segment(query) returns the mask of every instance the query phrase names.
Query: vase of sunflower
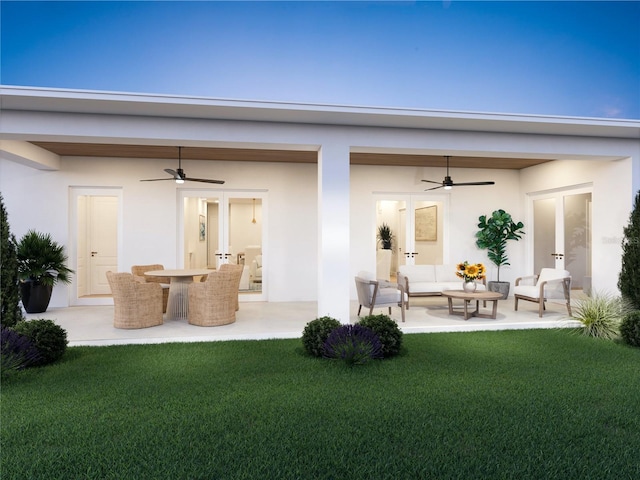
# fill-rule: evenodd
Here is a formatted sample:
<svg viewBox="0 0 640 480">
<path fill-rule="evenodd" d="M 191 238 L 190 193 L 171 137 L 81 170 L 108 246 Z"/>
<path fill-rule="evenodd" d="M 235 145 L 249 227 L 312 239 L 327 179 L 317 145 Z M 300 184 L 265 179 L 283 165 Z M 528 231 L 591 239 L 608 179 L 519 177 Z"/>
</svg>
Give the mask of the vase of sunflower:
<svg viewBox="0 0 640 480">
<path fill-rule="evenodd" d="M 470 264 L 467 260 L 458 264 L 456 268 L 456 274 L 458 277 L 463 279 L 463 290 L 467 293 L 472 293 L 476 291 L 477 286 L 476 281 L 484 279 L 486 272 L 485 266 L 481 263 Z"/>
</svg>

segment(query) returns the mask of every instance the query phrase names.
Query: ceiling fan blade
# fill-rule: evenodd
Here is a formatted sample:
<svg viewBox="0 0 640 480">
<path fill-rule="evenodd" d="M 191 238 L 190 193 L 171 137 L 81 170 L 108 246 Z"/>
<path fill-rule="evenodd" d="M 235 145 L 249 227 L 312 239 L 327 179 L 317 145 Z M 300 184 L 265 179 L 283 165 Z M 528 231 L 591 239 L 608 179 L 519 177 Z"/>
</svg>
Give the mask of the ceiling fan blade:
<svg viewBox="0 0 640 480">
<path fill-rule="evenodd" d="M 170 175 L 172 175 L 174 178 L 179 176 L 177 172 L 175 170 L 167 168 L 163 170 Z"/>
<path fill-rule="evenodd" d="M 429 180 L 426 180 L 424 179 L 420 181 L 424 182 L 438 184 L 442 185 L 442 182 L 438 182 Z"/>
<path fill-rule="evenodd" d="M 468 186 L 487 185 L 493 185 L 496 183 L 493 181 L 484 181 L 480 182 L 471 182 L 457 183 L 453 183 L 452 186 Z"/>
<path fill-rule="evenodd" d="M 426 191 L 427 191 L 439 189 L 444 187 L 444 185 L 440 185 L 440 186 L 430 188 L 423 190 Z"/>
<path fill-rule="evenodd" d="M 145 179 L 139 180 L 144 182 L 155 181 L 167 181 L 167 180 L 171 181 L 176 180 L 173 178 L 164 178 L 160 179 Z"/>
<path fill-rule="evenodd" d="M 187 181 L 192 181 L 206 183 L 219 184 L 223 184 L 226 182 L 221 180 L 205 179 L 186 177 L 185 175 L 184 180 Z"/>
</svg>

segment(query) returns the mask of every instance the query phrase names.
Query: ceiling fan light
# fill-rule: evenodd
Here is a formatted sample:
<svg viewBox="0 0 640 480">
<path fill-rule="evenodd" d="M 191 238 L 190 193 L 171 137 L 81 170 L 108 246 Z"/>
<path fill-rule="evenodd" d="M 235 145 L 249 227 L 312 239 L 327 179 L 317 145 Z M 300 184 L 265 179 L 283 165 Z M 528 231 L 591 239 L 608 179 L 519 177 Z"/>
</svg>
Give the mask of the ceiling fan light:
<svg viewBox="0 0 640 480">
<path fill-rule="evenodd" d="M 175 180 L 176 184 L 182 184 L 184 183 L 184 179 L 180 178 L 176 178 Z"/>
<path fill-rule="evenodd" d="M 452 186 L 450 185 L 445 185 L 444 188 L 444 190 L 451 190 L 452 188 Z"/>
</svg>

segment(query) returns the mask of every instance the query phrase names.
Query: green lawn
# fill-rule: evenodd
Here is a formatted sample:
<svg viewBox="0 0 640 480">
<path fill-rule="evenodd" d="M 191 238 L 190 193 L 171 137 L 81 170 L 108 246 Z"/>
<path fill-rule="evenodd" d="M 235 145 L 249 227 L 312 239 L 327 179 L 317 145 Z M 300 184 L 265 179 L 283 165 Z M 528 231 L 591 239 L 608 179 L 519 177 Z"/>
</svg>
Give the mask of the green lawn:
<svg viewBox="0 0 640 480">
<path fill-rule="evenodd" d="M 23 372 L 3 383 L 1 394 L 1 479 L 388 479 L 640 479 L 640 349 L 580 336 L 569 330 L 532 330 L 473 333 L 404 335 L 405 351 L 398 357 L 350 369 L 338 362 L 305 357 L 299 340 L 247 341 L 156 345 L 70 348 L 59 364 Z"/>
</svg>

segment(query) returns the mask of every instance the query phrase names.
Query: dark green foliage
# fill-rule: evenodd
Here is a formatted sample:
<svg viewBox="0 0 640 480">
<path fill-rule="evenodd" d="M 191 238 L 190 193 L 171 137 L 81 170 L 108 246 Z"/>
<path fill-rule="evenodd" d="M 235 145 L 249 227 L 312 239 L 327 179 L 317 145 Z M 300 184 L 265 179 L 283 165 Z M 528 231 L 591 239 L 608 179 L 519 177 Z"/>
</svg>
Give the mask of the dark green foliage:
<svg viewBox="0 0 640 480">
<path fill-rule="evenodd" d="M 303 331 L 302 340 L 306 352 L 315 357 L 322 357 L 323 353 L 324 345 L 328 337 L 332 330 L 341 326 L 342 325 L 338 320 L 331 317 L 325 316 L 313 320 L 306 325 Z"/>
<path fill-rule="evenodd" d="M 45 365 L 53 363 L 61 358 L 65 353 L 67 346 L 67 334 L 65 330 L 51 320 L 45 319 L 35 319 L 33 320 L 24 320 L 17 323 L 13 329 L 17 332 L 29 338 L 40 354 L 40 359 L 32 365 Z"/>
<path fill-rule="evenodd" d="M 53 286 L 59 281 L 66 283 L 70 283 L 73 271 L 66 266 L 67 257 L 64 251 L 64 247 L 53 240 L 50 235 L 38 232 L 30 229 L 19 241 L 17 247 L 18 269 L 20 281 L 31 281 L 47 285 Z"/>
<path fill-rule="evenodd" d="M 16 252 L 16 242 L 15 237 L 11 234 L 8 220 L 8 216 L 4 206 L 2 195 L 0 193 L 0 324 L 4 327 L 12 327 L 23 318 L 20 306 L 20 295 L 18 287 L 18 264 Z"/>
<path fill-rule="evenodd" d="M 627 314 L 623 319 L 620 326 L 620 335 L 624 342 L 635 347 L 640 347 L 640 311 L 635 311 Z"/>
<path fill-rule="evenodd" d="M 349 366 L 366 364 L 370 360 L 383 358 L 383 347 L 378 337 L 373 330 L 358 324 L 353 325 L 343 325 L 332 330 L 327 339 L 324 345 L 324 356 L 327 358 L 343 360 Z"/>
<path fill-rule="evenodd" d="M 629 222 L 628 226 L 624 228 L 624 236 L 622 244 L 622 267 L 619 276 L 618 283 L 618 287 L 623 297 L 629 301 L 635 309 L 640 310 L 640 205 L 640 192 L 638 192 L 635 199 L 634 208 L 630 216 Z"/>
<path fill-rule="evenodd" d="M 385 223 L 384 223 L 378 227 L 377 239 L 381 244 L 381 249 L 392 249 L 393 239 L 394 241 L 394 236 L 389 226 Z"/>
<path fill-rule="evenodd" d="M 497 266 L 497 281 L 500 281 L 500 267 L 503 265 L 510 265 L 506 251 L 507 240 L 519 240 L 524 233 L 522 229 L 524 226 L 522 222 L 513 222 L 511 215 L 501 209 L 493 212 L 490 218 L 484 215 L 479 217 L 479 222 L 477 226 L 480 230 L 476 233 L 476 244 L 478 248 L 488 250 L 488 259 Z"/>
<path fill-rule="evenodd" d="M 22 335 L 10 328 L 2 327 L 0 333 L 0 374 L 4 377 L 17 370 L 20 370 L 38 362 L 40 355 L 38 351 L 28 337 Z"/>
<path fill-rule="evenodd" d="M 379 315 L 373 315 L 362 317 L 357 323 L 374 331 L 378 337 L 383 346 L 383 357 L 386 358 L 394 356 L 398 354 L 402 346 L 403 337 L 403 333 L 398 326 L 396 322 L 386 315 L 381 314 Z"/>
</svg>

